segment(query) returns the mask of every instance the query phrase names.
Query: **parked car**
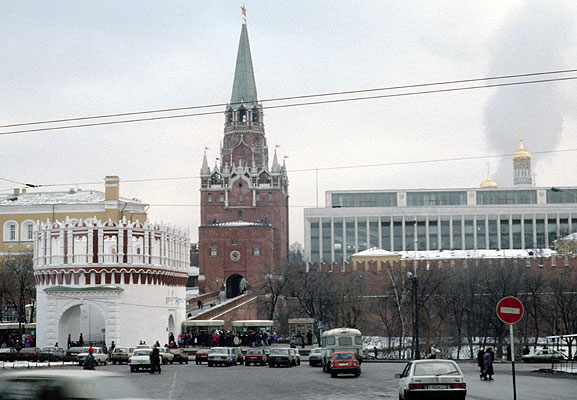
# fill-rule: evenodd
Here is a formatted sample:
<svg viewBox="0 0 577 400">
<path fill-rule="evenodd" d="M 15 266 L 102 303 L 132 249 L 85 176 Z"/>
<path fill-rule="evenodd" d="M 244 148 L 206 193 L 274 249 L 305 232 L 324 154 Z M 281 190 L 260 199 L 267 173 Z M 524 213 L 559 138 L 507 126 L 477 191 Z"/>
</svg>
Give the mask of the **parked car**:
<svg viewBox="0 0 577 400">
<path fill-rule="evenodd" d="M 0 361 L 8 361 L 12 362 L 16 360 L 18 356 L 18 351 L 13 347 L 7 347 L 5 348 L 0 348 Z"/>
<path fill-rule="evenodd" d="M 315 348 L 310 351 L 309 356 L 309 364 L 311 367 L 320 366 L 322 365 L 322 348 Z"/>
<path fill-rule="evenodd" d="M 267 356 L 263 348 L 258 348 L 256 349 L 249 349 L 245 355 L 245 365 L 248 366 L 252 364 L 257 365 L 255 364 L 266 365 L 267 363 Z"/>
<path fill-rule="evenodd" d="M 169 350 L 174 356 L 174 362 L 178 362 L 180 364 L 184 363 L 188 364 L 189 360 L 188 354 L 181 348 L 174 348 Z"/>
<path fill-rule="evenodd" d="M 241 348 L 239 347 L 233 347 L 231 348 L 232 352 L 236 354 L 236 363 L 240 365 L 243 365 L 244 363 L 244 353 L 243 353 Z"/>
<path fill-rule="evenodd" d="M 29 361 L 39 361 L 40 359 L 40 355 L 41 351 L 40 348 L 32 347 L 28 347 L 30 348 L 23 348 L 18 352 L 18 356 L 17 358 L 18 360 Z"/>
<path fill-rule="evenodd" d="M 173 364 L 174 360 L 174 354 L 171 353 L 169 348 L 163 347 L 159 347 L 158 349 L 161 356 L 163 365 L 169 364 L 167 363 Z"/>
<path fill-rule="evenodd" d="M 551 349 L 543 349 L 538 351 L 535 353 L 528 354 L 522 356 L 522 360 L 527 363 L 550 362 L 562 360 L 566 360 L 567 356 L 563 353 L 559 351 Z"/>
<path fill-rule="evenodd" d="M 130 367 L 130 371 L 133 372 L 137 371 L 141 369 L 151 369 L 150 356 L 152 352 L 152 349 L 146 348 L 141 349 L 136 349 L 130 358 L 128 363 Z M 162 363 L 162 354 L 160 357 Z"/>
<path fill-rule="evenodd" d="M 357 378 L 361 373 L 361 369 L 359 361 L 358 361 L 354 352 L 350 352 L 334 352 L 331 358 L 330 365 L 330 372 L 332 378 L 336 378 L 339 374 L 352 374 Z"/>
<path fill-rule="evenodd" d="M 95 361 L 95 365 L 107 365 L 108 355 L 109 354 L 104 353 L 101 347 L 93 347 L 93 356 Z M 88 355 L 90 351 L 88 351 L 84 352 L 78 353 L 77 357 L 77 361 L 79 365 L 83 365 L 84 361 Z"/>
<path fill-rule="evenodd" d="M 77 362 L 77 355 L 84 352 L 87 353 L 89 349 L 89 346 L 85 347 L 71 347 L 67 350 L 65 354 L 64 361 L 68 361 Z"/>
<path fill-rule="evenodd" d="M 40 354 L 40 359 L 43 361 L 55 362 L 64 360 L 65 354 L 65 350 L 59 347 L 43 347 Z"/>
<path fill-rule="evenodd" d="M 115 347 L 111 354 L 111 360 L 113 364 L 119 363 L 120 364 L 126 363 L 128 364 L 129 359 L 132 354 L 134 350 L 134 348 L 130 347 Z"/>
<path fill-rule="evenodd" d="M 460 400 L 466 398 L 467 390 L 466 382 L 463 374 L 458 365 L 453 360 L 426 359 L 428 360 L 416 360 L 408 363 L 401 374 L 396 374 L 395 377 L 399 379 L 398 388 L 400 400 L 410 400 L 416 398 L 436 398 L 450 400 L 456 399 Z"/>
<path fill-rule="evenodd" d="M 208 366 L 210 367 L 218 365 L 230 366 L 237 365 L 240 361 L 238 357 L 238 348 L 222 347 L 214 347 L 209 351 L 208 356 Z"/>
<path fill-rule="evenodd" d="M 296 359 L 294 354 L 290 348 L 276 348 L 271 350 L 271 353 L 269 357 L 269 367 L 273 368 L 280 365 L 285 365 L 291 367 L 296 364 Z"/>
<path fill-rule="evenodd" d="M 210 352 L 211 348 L 207 347 L 201 347 L 196 351 L 195 358 L 195 362 L 198 366 L 198 364 L 202 364 L 203 361 L 208 361 L 208 353 Z"/>
<path fill-rule="evenodd" d="M 138 387 L 121 375 L 103 371 L 89 371 L 54 368 L 43 368 L 41 369 L 24 369 L 3 373 L 0 377 L 0 399 L 117 399 L 138 398 L 142 396 Z"/>
</svg>

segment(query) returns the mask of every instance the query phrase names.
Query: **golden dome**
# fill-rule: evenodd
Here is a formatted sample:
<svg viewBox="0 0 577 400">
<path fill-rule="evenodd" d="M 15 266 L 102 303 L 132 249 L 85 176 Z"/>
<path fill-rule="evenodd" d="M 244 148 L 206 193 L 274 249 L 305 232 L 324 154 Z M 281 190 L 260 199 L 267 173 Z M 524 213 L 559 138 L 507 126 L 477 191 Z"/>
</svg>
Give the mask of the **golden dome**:
<svg viewBox="0 0 577 400">
<path fill-rule="evenodd" d="M 521 136 L 520 141 L 520 146 L 518 150 L 514 153 L 512 157 L 514 161 L 518 159 L 527 158 L 531 159 L 531 154 L 524 148 L 523 143 L 523 139 Z"/>
<path fill-rule="evenodd" d="M 498 186 L 497 182 L 493 181 L 490 176 L 490 171 L 488 167 L 488 175 L 486 180 L 481 183 L 480 188 L 485 188 L 483 189 L 490 188 L 498 188 Z"/>
</svg>

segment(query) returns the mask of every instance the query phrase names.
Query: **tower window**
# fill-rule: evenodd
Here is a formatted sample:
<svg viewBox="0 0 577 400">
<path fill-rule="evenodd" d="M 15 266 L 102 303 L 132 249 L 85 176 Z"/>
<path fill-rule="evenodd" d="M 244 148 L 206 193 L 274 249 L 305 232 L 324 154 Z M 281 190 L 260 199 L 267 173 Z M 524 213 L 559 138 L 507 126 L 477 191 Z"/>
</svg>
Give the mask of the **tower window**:
<svg viewBox="0 0 577 400">
<path fill-rule="evenodd" d="M 238 213 L 238 218 L 241 219 L 243 218 L 243 212 L 239 210 Z"/>
<path fill-rule="evenodd" d="M 232 245 L 235 246 L 237 245 L 237 240 L 235 239 L 232 240 Z"/>
<path fill-rule="evenodd" d="M 239 182 L 239 187 L 242 187 L 242 182 Z"/>
<path fill-rule="evenodd" d="M 26 228 L 27 230 L 26 232 L 27 236 L 27 240 L 33 240 L 33 233 L 34 225 L 32 224 L 27 224 Z"/>
<path fill-rule="evenodd" d="M 212 197 L 211 193 L 208 193 L 207 198 L 207 200 L 209 203 L 212 202 Z"/>
<path fill-rule="evenodd" d="M 220 202 L 224 202 L 224 194 L 222 193 L 220 193 L 219 198 Z"/>
<path fill-rule="evenodd" d="M 16 226 L 15 224 L 11 224 L 9 227 L 9 240 L 11 241 L 15 241 L 16 239 Z"/>
<path fill-rule="evenodd" d="M 256 195 L 256 201 L 260 201 L 260 193 L 257 192 Z"/>
<path fill-rule="evenodd" d="M 253 245 L 253 255 L 256 256 L 260 256 L 260 253 L 261 249 L 259 245 L 255 245 L 254 247 Z"/>
<path fill-rule="evenodd" d="M 217 246 L 211 246 L 210 249 L 210 256 L 212 257 L 216 257 L 217 255 Z"/>
<path fill-rule="evenodd" d="M 270 192 L 268 192 L 268 201 L 272 201 L 272 193 Z"/>
<path fill-rule="evenodd" d="M 243 196 L 241 193 L 239 196 L 239 202 L 242 202 L 243 200 Z"/>
</svg>

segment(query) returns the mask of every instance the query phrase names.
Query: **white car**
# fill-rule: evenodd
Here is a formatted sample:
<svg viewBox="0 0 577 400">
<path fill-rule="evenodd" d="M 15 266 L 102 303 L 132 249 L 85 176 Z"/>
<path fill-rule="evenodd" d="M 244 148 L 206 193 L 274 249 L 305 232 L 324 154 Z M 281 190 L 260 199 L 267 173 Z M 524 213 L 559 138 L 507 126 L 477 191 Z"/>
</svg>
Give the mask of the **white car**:
<svg viewBox="0 0 577 400">
<path fill-rule="evenodd" d="M 107 365 L 108 356 L 107 354 L 103 352 L 101 347 L 93 347 L 93 356 L 95 361 L 95 365 Z M 87 352 L 80 352 L 82 353 L 78 353 L 77 358 L 78 364 L 82 366 L 85 360 L 89 353 Z"/>
<path fill-rule="evenodd" d="M 158 349 L 160 354 L 162 358 L 162 362 L 164 365 L 169 364 L 167 363 L 173 364 L 174 360 L 174 354 L 172 354 L 168 348 L 164 347 L 159 347 Z"/>
<path fill-rule="evenodd" d="M 452 360 L 429 359 L 425 360 L 417 360 L 409 362 L 401 374 L 396 374 L 395 377 L 400 378 L 398 383 L 399 399 L 404 400 L 434 398 L 449 400 L 457 399 L 460 400 L 466 398 L 467 390 L 466 382 L 463 374 L 458 365 Z"/>
<path fill-rule="evenodd" d="M 151 369 L 150 356 L 152 352 L 152 349 L 143 348 L 141 349 L 136 349 L 133 353 L 129 360 L 128 364 L 132 373 L 141 369 Z M 160 354 L 160 362 L 163 363 L 163 356 L 164 355 Z"/>
</svg>

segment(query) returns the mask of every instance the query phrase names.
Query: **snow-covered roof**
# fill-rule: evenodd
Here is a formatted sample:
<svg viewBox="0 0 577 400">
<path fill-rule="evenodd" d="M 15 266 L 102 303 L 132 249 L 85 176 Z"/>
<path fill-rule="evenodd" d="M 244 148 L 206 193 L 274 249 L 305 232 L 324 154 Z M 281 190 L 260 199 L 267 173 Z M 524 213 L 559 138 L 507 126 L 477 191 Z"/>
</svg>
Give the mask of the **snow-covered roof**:
<svg viewBox="0 0 577 400">
<path fill-rule="evenodd" d="M 82 204 L 99 203 L 105 201 L 105 194 L 106 193 L 94 190 L 85 191 L 81 190 L 70 190 L 72 191 L 50 192 L 46 192 L 30 193 L 32 192 L 21 193 L 17 195 L 9 194 L 0 194 L 0 205 L 32 205 L 55 204 Z M 140 200 L 134 199 L 120 198 L 120 201 L 129 202 L 140 203 Z"/>
<path fill-rule="evenodd" d="M 575 232 L 568 235 L 563 237 L 563 238 L 558 239 L 558 241 L 577 241 L 577 232 Z"/>
<path fill-rule="evenodd" d="M 543 257 L 551 257 L 552 254 L 556 254 L 555 250 L 545 249 L 536 249 L 490 250 L 454 250 L 432 251 L 405 251 L 393 252 L 381 249 L 375 248 L 368 249 L 352 255 L 352 257 L 374 257 L 393 256 L 398 255 L 403 260 L 414 260 L 416 258 L 420 260 L 451 259 L 467 259 L 490 258 L 520 258 Z"/>
<path fill-rule="evenodd" d="M 352 255 L 352 257 L 375 257 L 392 256 L 399 255 L 399 253 L 377 248 L 378 247 L 374 247 L 357 253 Z"/>
<path fill-rule="evenodd" d="M 506 250 L 454 250 L 432 251 L 417 251 L 415 256 L 415 251 L 411 251 L 399 252 L 401 259 L 408 260 L 412 260 L 416 258 L 422 260 L 447 259 L 468 259 L 491 258 L 522 258 L 545 257 L 551 257 L 552 254 L 556 254 L 555 251 L 548 249 L 508 249 Z"/>
<path fill-rule="evenodd" d="M 210 226 L 219 227 L 234 227 L 255 226 L 267 226 L 270 224 L 259 222 L 258 222 L 236 221 L 233 221 L 229 222 L 224 222 L 220 223 L 210 224 Z"/>
</svg>

